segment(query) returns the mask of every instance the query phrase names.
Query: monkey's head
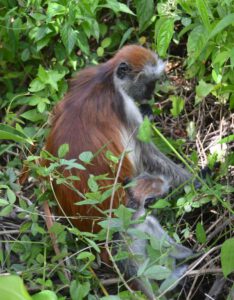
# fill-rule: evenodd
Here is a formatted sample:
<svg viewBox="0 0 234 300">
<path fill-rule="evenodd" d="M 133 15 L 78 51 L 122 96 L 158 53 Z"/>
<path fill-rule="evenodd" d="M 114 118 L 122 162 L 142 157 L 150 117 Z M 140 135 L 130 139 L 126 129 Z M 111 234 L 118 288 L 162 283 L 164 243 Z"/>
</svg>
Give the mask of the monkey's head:
<svg viewBox="0 0 234 300">
<path fill-rule="evenodd" d="M 127 94 L 130 97 L 139 102 L 146 99 L 150 99 L 152 97 L 157 79 L 161 76 L 165 68 L 165 64 L 162 60 L 158 58 L 157 54 L 147 49 L 140 46 L 132 45 L 123 48 L 117 53 L 113 59 L 115 67 L 114 74 L 114 81 L 116 89 Z"/>
</svg>

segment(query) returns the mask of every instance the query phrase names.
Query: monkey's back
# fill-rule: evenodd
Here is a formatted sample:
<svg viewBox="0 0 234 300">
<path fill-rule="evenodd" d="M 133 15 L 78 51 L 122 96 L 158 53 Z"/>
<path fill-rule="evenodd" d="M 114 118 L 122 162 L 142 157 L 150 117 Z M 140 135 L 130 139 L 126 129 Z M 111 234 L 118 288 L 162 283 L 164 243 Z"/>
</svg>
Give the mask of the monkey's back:
<svg viewBox="0 0 234 300">
<path fill-rule="evenodd" d="M 79 154 L 86 151 L 91 151 L 95 156 L 91 163 L 85 165 L 86 170 L 79 170 L 74 168 L 70 170 L 62 170 L 63 176 L 67 177 L 75 174 L 79 179 L 72 182 L 74 189 L 70 188 L 66 185 L 53 183 L 54 190 L 58 201 L 67 216 L 73 217 L 72 221 L 80 230 L 89 231 L 96 230 L 99 228 L 92 221 L 98 218 L 103 217 L 102 212 L 109 208 L 109 199 L 103 202 L 98 205 L 99 210 L 90 205 L 85 205 L 79 206 L 74 204 L 84 199 L 78 193 L 84 194 L 89 191 L 87 183 L 90 174 L 95 176 L 105 174 L 111 179 L 98 181 L 101 193 L 114 182 L 118 166 L 113 167 L 105 155 L 107 150 L 111 151 L 115 156 L 119 157 L 124 150 L 121 141 L 121 123 L 117 114 L 115 108 L 119 101 L 113 91 L 113 84 L 108 77 L 104 64 L 96 68 L 85 69 L 78 74 L 77 78 L 73 80 L 70 90 L 63 100 L 54 108 L 52 123 L 52 128 L 47 140 L 45 149 L 53 155 L 57 157 L 58 148 L 65 143 L 69 145 L 69 151 L 65 158 L 79 160 Z M 119 177 L 118 182 L 123 182 L 125 178 L 132 176 L 132 166 L 127 157 L 124 157 Z M 119 201 L 125 203 L 125 196 L 122 189 L 115 193 L 114 204 L 113 208 L 119 207 Z M 108 78 L 105 81 L 104 75 Z"/>
</svg>

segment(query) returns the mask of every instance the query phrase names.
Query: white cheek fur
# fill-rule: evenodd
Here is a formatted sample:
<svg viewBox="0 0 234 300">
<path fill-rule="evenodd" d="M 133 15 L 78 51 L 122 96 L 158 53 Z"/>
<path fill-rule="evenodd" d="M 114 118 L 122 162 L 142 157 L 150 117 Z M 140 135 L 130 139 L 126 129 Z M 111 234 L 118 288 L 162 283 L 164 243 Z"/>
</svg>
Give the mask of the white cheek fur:
<svg viewBox="0 0 234 300">
<path fill-rule="evenodd" d="M 150 65 L 146 65 L 144 68 L 145 75 L 149 76 L 147 77 L 152 77 L 156 79 L 160 77 L 164 71 L 165 70 L 166 62 L 162 61 L 164 60 L 158 59 L 157 62 L 158 63 L 154 66 Z"/>
</svg>

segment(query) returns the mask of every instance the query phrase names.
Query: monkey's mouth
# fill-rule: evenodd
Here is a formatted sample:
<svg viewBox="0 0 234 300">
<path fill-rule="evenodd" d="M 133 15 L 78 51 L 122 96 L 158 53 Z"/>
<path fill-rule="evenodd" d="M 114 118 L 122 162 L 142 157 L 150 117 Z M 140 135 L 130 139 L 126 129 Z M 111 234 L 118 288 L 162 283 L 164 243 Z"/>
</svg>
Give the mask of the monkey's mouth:
<svg viewBox="0 0 234 300">
<path fill-rule="evenodd" d="M 147 100 L 150 100 L 152 97 L 154 93 L 156 82 L 157 81 L 151 81 L 153 82 L 149 82 L 146 86 L 146 91 L 144 96 L 146 97 L 143 97 Z"/>
</svg>

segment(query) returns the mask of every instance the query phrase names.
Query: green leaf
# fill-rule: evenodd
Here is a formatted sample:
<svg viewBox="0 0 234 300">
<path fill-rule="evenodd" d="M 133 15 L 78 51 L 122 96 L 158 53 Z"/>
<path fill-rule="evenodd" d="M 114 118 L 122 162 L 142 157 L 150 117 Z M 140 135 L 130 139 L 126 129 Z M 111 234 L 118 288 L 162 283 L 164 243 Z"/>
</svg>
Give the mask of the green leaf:
<svg viewBox="0 0 234 300">
<path fill-rule="evenodd" d="M 98 47 L 97 50 L 97 54 L 100 58 L 101 57 L 104 55 L 104 49 L 102 47 Z"/>
<path fill-rule="evenodd" d="M 66 155 L 69 151 L 69 144 L 63 144 L 59 147 L 58 152 L 58 157 L 61 158 L 65 157 Z"/>
<path fill-rule="evenodd" d="M 149 268 L 144 271 L 143 275 L 147 277 L 148 279 L 161 280 L 168 278 L 171 273 L 171 270 L 166 267 L 159 265 L 155 265 Z"/>
<path fill-rule="evenodd" d="M 201 18 L 204 25 L 209 32 L 211 27 L 208 13 L 209 9 L 208 4 L 206 1 L 207 0 L 196 0 L 196 4 L 197 10 L 198 8 L 199 15 Z"/>
<path fill-rule="evenodd" d="M 105 38 L 101 43 L 101 47 L 103 48 L 106 48 L 110 46 L 111 42 L 111 38 L 109 37 Z"/>
<path fill-rule="evenodd" d="M 169 202 L 165 200 L 161 199 L 159 200 L 154 204 L 149 207 L 153 208 L 162 209 L 162 208 L 169 207 L 171 206 Z"/>
<path fill-rule="evenodd" d="M 16 142 L 27 142 L 31 144 L 32 144 L 32 140 L 31 142 L 26 135 L 25 135 L 20 131 L 8 125 L 2 124 L 0 124 L 0 140 L 12 140 Z"/>
<path fill-rule="evenodd" d="M 234 141 L 234 134 L 232 134 L 222 139 L 217 143 L 221 144 L 230 143 Z"/>
<path fill-rule="evenodd" d="M 77 160 L 75 159 L 67 160 L 62 158 L 61 160 L 60 158 L 60 162 L 62 166 L 63 165 L 67 167 L 64 169 L 69 170 L 73 168 L 80 170 L 86 170 L 86 168 L 82 165 L 78 163 L 74 162 Z"/>
<path fill-rule="evenodd" d="M 29 110 L 25 112 L 22 115 L 21 113 L 21 117 L 22 117 L 30 121 L 35 122 L 43 120 L 43 118 L 42 114 L 38 113 L 37 109 L 31 109 L 33 110 Z"/>
<path fill-rule="evenodd" d="M 149 22 L 152 17 L 154 13 L 154 1 L 152 0 L 134 0 L 135 6 L 136 4 L 137 19 L 139 23 L 140 31 L 142 31 L 146 29 L 149 24 Z"/>
<path fill-rule="evenodd" d="M 19 277 L 14 275 L 11 275 L 7 276 L 1 276 L 0 279 L 0 299 L 11 300 L 30 300 L 32 299 L 28 293 L 23 283 L 23 280 Z"/>
<path fill-rule="evenodd" d="M 0 207 L 3 206 L 9 205 L 9 202 L 6 200 L 2 198 L 0 198 Z"/>
<path fill-rule="evenodd" d="M 91 253 L 87 251 L 84 251 L 79 254 L 78 255 L 76 259 L 79 260 L 88 259 L 89 261 L 93 261 L 95 260 L 95 256 Z"/>
<path fill-rule="evenodd" d="M 162 21 L 158 30 L 158 33 L 156 37 L 156 41 L 157 49 L 159 56 L 164 57 L 166 56 L 166 53 L 172 38 L 174 33 L 174 19 L 169 19 L 171 18 L 166 19 L 166 17 L 163 22 Z"/>
<path fill-rule="evenodd" d="M 126 4 L 118 2 L 117 0 L 107 0 L 105 5 L 100 5 L 100 7 L 107 7 L 114 11 L 115 13 L 122 12 L 133 15 L 135 15 L 129 8 Z"/>
<path fill-rule="evenodd" d="M 9 201 L 10 204 L 13 204 L 16 200 L 16 196 L 14 192 L 9 188 L 8 187 L 6 194 L 7 192 L 7 197 Z"/>
<path fill-rule="evenodd" d="M 196 226 L 196 235 L 198 242 L 202 244 L 206 242 L 206 233 L 203 226 L 199 221 Z"/>
<path fill-rule="evenodd" d="M 45 84 L 38 79 L 37 78 L 33 80 L 30 84 L 30 86 L 28 90 L 31 92 L 37 92 L 43 90 L 45 88 Z"/>
<path fill-rule="evenodd" d="M 8 216 L 12 211 L 13 210 L 13 206 L 11 205 L 7 205 L 9 206 L 6 206 L 2 209 L 0 211 L 0 217 Z"/>
<path fill-rule="evenodd" d="M 120 43 L 119 46 L 120 49 L 129 38 L 131 34 L 134 30 L 134 28 L 133 27 L 129 27 L 131 28 L 127 28 L 129 29 L 124 33 Z"/>
<path fill-rule="evenodd" d="M 124 229 L 127 229 L 129 226 L 131 222 L 132 214 L 132 213 L 129 208 L 125 207 L 124 205 L 120 205 L 116 211 L 115 210 L 115 215 L 122 221 Z"/>
<path fill-rule="evenodd" d="M 70 54 L 74 47 L 76 43 L 77 37 L 77 33 L 69 24 L 65 24 L 61 30 L 61 38 L 64 45 L 66 49 L 68 54 Z"/>
<path fill-rule="evenodd" d="M 195 60 L 196 60 L 203 50 L 207 42 L 208 38 L 208 34 L 205 27 L 202 25 L 198 25 L 193 29 L 189 35 L 187 45 L 188 56 L 191 58 L 189 64 L 189 65 L 193 64 Z"/>
<path fill-rule="evenodd" d="M 203 80 L 201 79 L 199 82 L 198 86 L 196 88 L 196 104 L 202 101 L 204 97 L 205 98 L 214 88 L 214 85 L 207 83 Z"/>
<path fill-rule="evenodd" d="M 63 5 L 52 2 L 48 2 L 47 15 L 50 18 L 57 15 L 65 15 L 67 11 L 67 8 L 64 6 Z"/>
<path fill-rule="evenodd" d="M 92 175 L 91 174 L 88 180 L 88 185 L 89 189 L 93 192 L 97 192 L 99 188 L 99 187 L 96 181 L 94 176 Z"/>
<path fill-rule="evenodd" d="M 111 296 L 106 296 L 99 299 L 102 300 L 121 300 L 123 299 L 118 296 L 114 296 L 110 295 Z"/>
<path fill-rule="evenodd" d="M 85 163 L 90 163 L 94 156 L 92 152 L 90 151 L 84 151 L 86 152 L 82 152 L 79 156 L 79 159 Z"/>
<path fill-rule="evenodd" d="M 148 117 L 145 117 L 138 130 L 137 138 L 141 141 L 144 142 L 150 142 L 151 140 L 152 130 L 150 121 Z"/>
<path fill-rule="evenodd" d="M 30 52 L 28 48 L 26 48 L 26 50 L 25 48 L 21 54 L 21 58 L 23 62 L 24 60 L 24 62 L 28 60 L 30 56 Z"/>
<path fill-rule="evenodd" d="M 169 98 L 172 102 L 172 109 L 170 110 L 173 116 L 175 117 L 179 116 L 179 114 L 183 111 L 185 103 L 184 99 L 182 97 L 178 96 L 170 96 Z"/>
<path fill-rule="evenodd" d="M 213 38 L 216 35 L 228 26 L 234 23 L 234 13 L 230 14 L 221 19 L 214 28 L 211 32 L 209 36 L 209 39 Z"/>
<path fill-rule="evenodd" d="M 77 280 L 73 280 L 70 285 L 70 289 L 71 299 L 74 300 L 81 300 L 85 298 L 88 294 L 90 290 L 90 283 L 88 282 L 81 283 Z"/>
<path fill-rule="evenodd" d="M 221 264 L 224 275 L 226 277 L 234 271 L 234 250 L 233 252 L 234 246 L 234 238 L 230 238 L 223 243 L 221 250 Z"/>
<path fill-rule="evenodd" d="M 58 300 L 57 296 L 56 295 L 53 291 L 45 290 L 43 291 L 42 291 L 32 296 L 32 300 Z"/>
<path fill-rule="evenodd" d="M 85 239 L 88 243 L 90 246 L 94 248 L 96 252 L 100 253 L 101 252 L 99 247 L 98 244 L 97 244 L 92 240 L 88 239 L 90 238 L 85 238 Z"/>
</svg>

